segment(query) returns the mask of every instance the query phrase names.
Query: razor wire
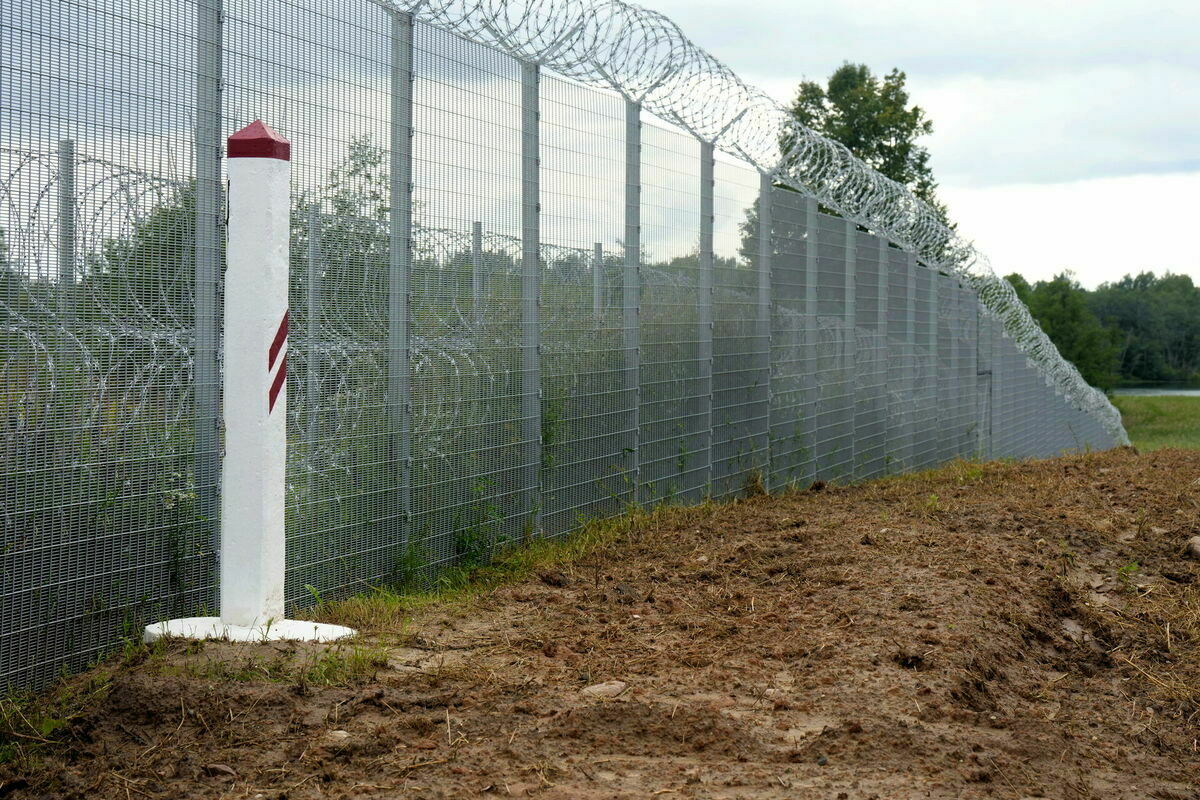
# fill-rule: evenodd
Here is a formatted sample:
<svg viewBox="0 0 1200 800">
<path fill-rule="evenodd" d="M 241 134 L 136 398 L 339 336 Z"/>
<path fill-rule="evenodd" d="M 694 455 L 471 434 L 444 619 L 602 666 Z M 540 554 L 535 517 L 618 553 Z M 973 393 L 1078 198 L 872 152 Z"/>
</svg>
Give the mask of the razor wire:
<svg viewBox="0 0 1200 800">
<path fill-rule="evenodd" d="M 955 274 L 976 291 L 986 312 L 1001 322 L 1005 331 L 1048 384 L 1080 410 L 1095 417 L 1120 444 L 1129 442 L 1117 411 L 1102 392 L 1087 384 L 1074 365 L 1064 359 L 1007 282 L 997 275 L 987 257 L 943 221 L 935 209 L 852 154 L 844 145 L 822 136 L 797 121 L 783 106 L 742 80 L 730 68 L 690 40 L 672 20 L 659 13 L 617 0 L 375 0 L 378 4 L 528 61 L 540 64 L 583 83 L 613 91 L 722 150 L 744 160 L 779 183 L 808 196 L 918 257 L 926 266 Z"/>
<path fill-rule="evenodd" d="M 54 152 L 0 149 L 0 222 L 7 233 L 0 301 L 0 335 L 5 339 L 0 371 L 5 387 L 0 453 L 11 464 L 21 463 L 18 451 L 41 436 L 69 427 L 100 432 L 95 443 L 118 452 L 137 434 L 140 452 L 186 454 L 194 376 L 192 254 L 177 243 L 189 240 L 194 210 L 193 185 L 80 153 L 73 164 L 75 190 L 71 199 L 74 257 L 73 281 L 62 284 L 59 232 L 65 220 L 56 191 L 63 179 Z M 293 380 L 288 417 L 297 431 L 307 431 L 315 415 L 326 414 L 326 431 L 317 447 L 296 448 L 292 466 L 304 472 L 351 471 L 340 450 L 351 431 L 367 427 L 372 402 L 364 388 L 386 376 L 387 302 L 383 292 L 326 293 L 313 309 L 302 303 L 295 309 L 290 357 L 297 375 L 316 370 L 320 397 L 308 397 L 309 383 Z M 490 304 L 484 309 L 453 295 L 450 302 L 418 306 L 436 335 L 414 335 L 409 344 L 412 374 L 435 379 L 413 384 L 438 388 L 412 394 L 414 433 L 428 455 L 440 461 L 457 448 L 450 432 L 486 423 L 489 398 L 514 390 L 514 368 L 488 357 L 487 348 L 512 339 L 519 319 Z M 334 286 L 348 269 L 366 269 L 381 286 L 386 277 L 387 220 L 316 211 L 301 204 L 293 211 L 293 292 L 315 277 Z M 432 297 L 475 265 L 484 280 L 518 280 L 522 250 L 521 238 L 483 230 L 477 242 L 472 231 L 413 227 L 414 283 L 422 297 Z M 547 286 L 575 286 L 591 295 L 592 269 L 602 268 L 606 299 L 618 284 L 621 256 L 607 251 L 597 266 L 594 251 L 545 243 L 539 248 Z M 562 330 L 582 316 L 561 303 L 545 303 L 541 320 L 543 330 Z M 543 346 L 547 358 L 586 349 L 586 329 L 580 329 L 576 342 L 561 336 Z M 620 314 L 620 308 L 608 301 L 604 315 Z"/>
</svg>

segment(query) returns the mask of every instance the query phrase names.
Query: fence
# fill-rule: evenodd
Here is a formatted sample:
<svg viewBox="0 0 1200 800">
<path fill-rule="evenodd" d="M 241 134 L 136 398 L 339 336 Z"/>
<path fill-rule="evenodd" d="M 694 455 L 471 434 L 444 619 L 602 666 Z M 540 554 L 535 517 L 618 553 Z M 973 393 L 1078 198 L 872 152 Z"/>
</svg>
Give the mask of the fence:
<svg viewBox="0 0 1200 800">
<path fill-rule="evenodd" d="M 17 0 L 4 8 L 0 122 L 0 448 L 0 684 L 8 688 L 42 684 L 61 669 L 81 667 L 151 621 L 211 612 L 215 604 L 223 236 L 222 145 L 226 134 L 261 116 L 294 142 L 287 514 L 289 608 L 362 590 L 378 581 L 405 585 L 534 536 L 556 536 L 630 504 L 732 496 L 754 481 L 776 490 L 820 480 L 851 481 L 933 466 L 958 457 L 1032 457 L 1123 442 L 1120 426 L 1027 325 L 1028 315 L 950 238 L 916 222 L 911 202 L 889 194 L 884 205 L 817 169 L 812 142 L 776 129 L 762 141 L 793 156 L 771 171 L 748 146 L 747 113 L 711 113 L 722 132 L 708 136 L 679 103 L 713 75 L 685 68 L 701 51 L 662 47 L 679 32 L 657 16 L 614 3 L 615 16 L 455 12 L 434 3 L 411 9 L 358 0 L 198 0 L 189 4 L 151 0 Z M 608 51 L 591 26 L 619 18 L 646 46 Z M 613 92 L 584 86 L 601 70 Z"/>
</svg>

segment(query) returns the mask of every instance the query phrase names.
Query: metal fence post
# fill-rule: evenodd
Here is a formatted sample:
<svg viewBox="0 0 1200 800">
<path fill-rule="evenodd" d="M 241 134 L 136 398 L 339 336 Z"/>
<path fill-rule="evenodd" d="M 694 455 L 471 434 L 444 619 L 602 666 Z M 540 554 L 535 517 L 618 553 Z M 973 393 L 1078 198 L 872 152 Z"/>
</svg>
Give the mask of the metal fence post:
<svg viewBox="0 0 1200 800">
<path fill-rule="evenodd" d="M 625 188 L 623 294 L 622 302 L 623 312 L 624 385 L 631 416 L 629 424 L 632 437 L 631 447 L 627 450 L 626 471 L 631 489 L 631 501 L 636 503 L 640 498 L 640 302 L 641 298 L 640 275 L 641 251 L 640 247 L 641 145 L 640 105 L 627 99 L 625 105 Z"/>
<path fill-rule="evenodd" d="M 602 308 L 604 268 L 604 260 L 603 247 L 601 243 L 595 243 L 594 248 L 592 272 L 593 276 L 593 315 L 597 321 L 602 317 Z"/>
<path fill-rule="evenodd" d="M 989 461 L 994 458 L 993 422 L 995 411 L 995 377 L 999 367 L 996 361 L 996 332 L 991 317 L 985 314 L 977 296 L 975 304 L 979 330 L 981 334 L 976 343 L 977 353 L 979 456 L 982 460 Z M 986 330 L 986 340 L 981 333 Z"/>
<path fill-rule="evenodd" d="M 194 429 L 195 475 L 197 516 L 205 525 L 211 553 L 216 551 L 220 468 L 223 445 L 220 434 L 220 381 L 217 350 L 220 313 L 218 302 L 222 240 L 220 216 L 221 200 L 221 149 L 225 141 L 221 131 L 222 102 L 223 16 L 222 0 L 198 0 L 196 13 L 197 59 L 196 85 L 195 176 L 194 312 L 195 316 Z"/>
<path fill-rule="evenodd" d="M 812 484 L 818 477 L 818 467 L 816 455 L 817 431 L 817 414 L 819 406 L 820 387 L 817 374 L 819 325 L 818 318 L 818 204 L 814 198 L 805 198 L 805 301 L 804 305 L 805 337 L 803 368 L 807 372 L 802 377 L 805 400 L 801 412 L 804 416 L 803 431 L 805 446 L 806 471 L 800 475 L 801 484 Z"/>
<path fill-rule="evenodd" d="M 763 348 L 761 370 L 765 382 L 764 401 L 766 405 L 763 422 L 766 439 L 766 462 L 762 471 L 762 484 L 765 491 L 771 491 L 772 457 L 770 426 L 770 417 L 773 398 L 771 386 L 772 356 L 772 266 L 773 245 L 772 241 L 773 219 L 772 197 L 773 183 L 771 176 L 765 172 L 760 174 L 760 182 L 758 204 L 758 254 L 757 335 L 759 347 Z"/>
<path fill-rule="evenodd" d="M 472 276 L 473 319 L 476 326 L 481 325 L 484 318 L 484 289 L 483 266 L 482 223 L 477 221 L 472 223 L 471 256 Z"/>
<path fill-rule="evenodd" d="M 540 300 L 539 142 L 539 66 L 534 63 L 523 62 L 521 66 L 522 84 L 521 132 L 522 136 L 522 279 L 521 283 L 522 367 L 521 408 L 524 476 L 521 484 L 527 494 L 526 510 L 530 536 L 539 536 L 541 529 L 541 435 Z"/>
<path fill-rule="evenodd" d="M 939 292 L 940 288 L 940 275 L 937 269 L 929 267 L 929 299 L 930 310 L 927 337 L 927 344 L 930 373 L 927 378 L 931 390 L 932 408 L 928 410 L 925 417 L 927 424 L 926 438 L 932 445 L 931 455 L 922 467 L 933 467 L 941 462 L 937 447 L 937 439 L 943 433 L 940 424 L 943 413 L 940 404 L 939 324 L 940 312 Z"/>
<path fill-rule="evenodd" d="M 701 497 L 709 495 L 712 487 L 713 407 L 713 321 L 714 267 L 713 244 L 714 209 L 714 149 L 712 144 L 701 141 L 699 269 L 697 308 L 698 415 L 697 426 L 700 442 Z"/>
<path fill-rule="evenodd" d="M 879 268 L 877 279 L 877 330 L 880 338 L 882 383 L 881 413 L 884 421 L 883 446 L 883 470 L 872 477 L 877 477 L 888 474 L 890 467 L 889 430 L 891 422 L 891 388 L 888 375 L 891 350 L 888 332 L 890 248 L 888 240 L 877 233 Z"/>
<path fill-rule="evenodd" d="M 918 386 L 916 377 L 918 357 L 917 352 L 916 321 L 916 258 L 910 253 L 905 253 L 906 284 L 906 311 L 905 334 L 908 357 L 906 389 L 911 403 L 911 412 L 908 417 L 907 446 L 904 462 L 904 471 L 913 470 L 916 463 L 917 421 L 921 415 L 918 406 Z"/>
<path fill-rule="evenodd" d="M 848 383 L 850 390 L 850 395 L 848 400 L 851 431 L 850 442 L 849 466 L 851 479 L 859 478 L 857 415 L 857 317 L 856 290 L 857 254 L 857 225 L 848 219 L 844 224 L 844 305 L 843 318 L 845 322 L 846 334 L 843 356 L 843 374 L 849 373 Z"/>
<path fill-rule="evenodd" d="M 59 141 L 57 178 L 58 194 L 58 272 L 60 300 L 65 310 L 69 313 L 71 309 L 71 303 L 76 276 L 76 169 L 75 142 L 69 138 Z"/>
<path fill-rule="evenodd" d="M 390 136 L 388 320 L 386 405 L 389 424 L 389 445 L 392 463 L 398 468 L 394 499 L 395 507 L 387 510 L 389 533 L 387 539 L 407 549 L 411 515 L 411 415 L 409 345 L 410 280 L 413 248 L 412 236 L 413 36 L 413 17 L 409 13 L 391 12 Z"/>
</svg>

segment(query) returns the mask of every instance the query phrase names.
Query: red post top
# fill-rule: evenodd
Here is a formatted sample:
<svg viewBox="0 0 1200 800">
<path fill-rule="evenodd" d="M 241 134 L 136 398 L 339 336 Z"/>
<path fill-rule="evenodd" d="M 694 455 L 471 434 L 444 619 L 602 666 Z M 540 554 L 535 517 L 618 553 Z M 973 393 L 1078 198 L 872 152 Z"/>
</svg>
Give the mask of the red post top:
<svg viewBox="0 0 1200 800">
<path fill-rule="evenodd" d="M 290 160 L 290 142 L 260 120 L 256 121 L 230 136 L 227 141 L 227 157 L 232 158 L 246 157 L 273 158 L 286 161 Z"/>
</svg>

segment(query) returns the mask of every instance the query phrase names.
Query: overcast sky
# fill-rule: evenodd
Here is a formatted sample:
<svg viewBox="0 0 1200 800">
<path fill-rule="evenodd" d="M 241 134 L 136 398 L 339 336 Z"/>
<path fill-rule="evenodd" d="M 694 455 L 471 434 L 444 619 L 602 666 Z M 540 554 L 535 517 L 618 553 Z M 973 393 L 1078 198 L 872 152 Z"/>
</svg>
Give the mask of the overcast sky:
<svg viewBox="0 0 1200 800">
<path fill-rule="evenodd" d="M 1017 271 L 1036 280 L 1070 268 L 1087 287 L 1143 270 L 1183 272 L 1200 281 L 1200 239 L 1195 235 L 1200 204 L 1200 0 L 789 0 L 760 0 L 732 5 L 726 0 L 643 0 L 643 4 L 673 18 L 695 41 L 782 102 L 789 102 L 800 79 L 824 79 L 845 60 L 866 63 L 879 75 L 896 66 L 906 72 L 912 100 L 926 109 L 936 129 L 926 140 L 942 196 L 962 232 L 988 254 L 1001 274 Z"/>
</svg>

